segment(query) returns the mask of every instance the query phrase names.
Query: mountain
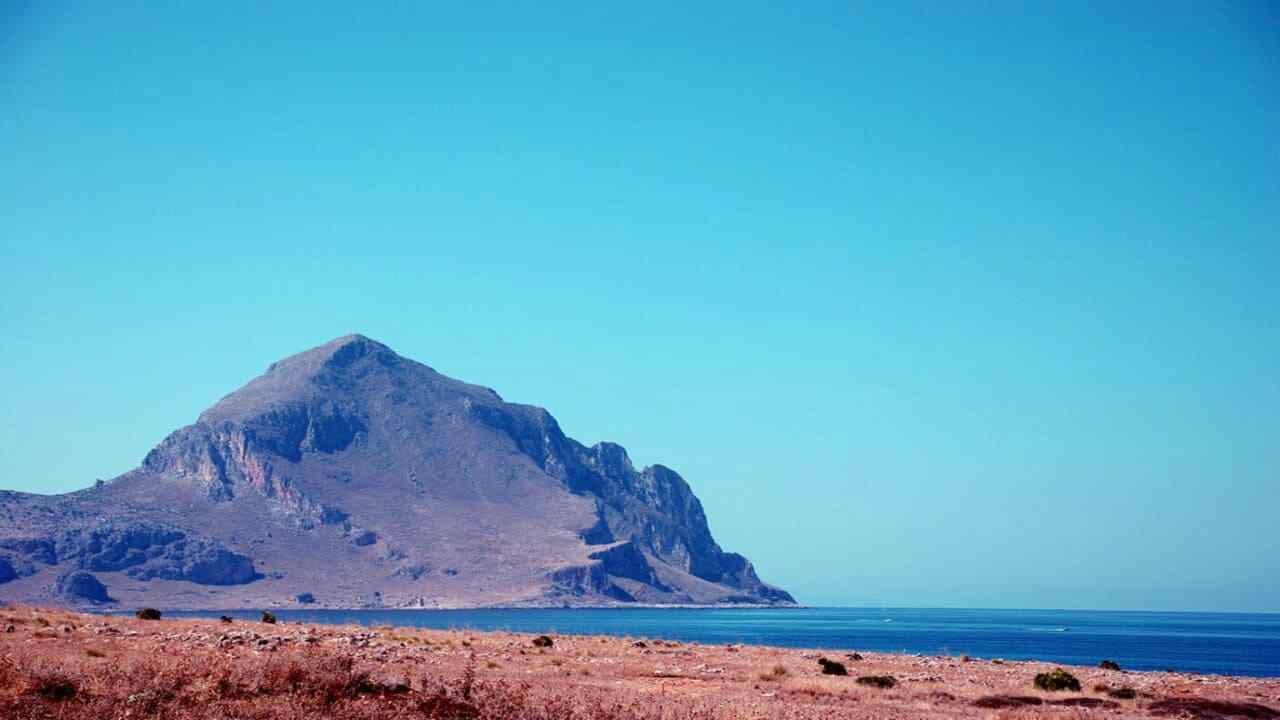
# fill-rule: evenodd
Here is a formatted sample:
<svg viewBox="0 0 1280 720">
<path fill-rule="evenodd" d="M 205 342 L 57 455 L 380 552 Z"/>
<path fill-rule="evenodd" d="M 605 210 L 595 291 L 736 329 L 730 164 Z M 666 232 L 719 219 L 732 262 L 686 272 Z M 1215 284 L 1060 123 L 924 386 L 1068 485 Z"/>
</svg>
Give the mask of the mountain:
<svg viewBox="0 0 1280 720">
<path fill-rule="evenodd" d="M 636 470 L 623 447 L 607 442 L 587 447 L 566 436 L 543 408 L 505 402 L 494 390 L 453 380 L 366 337 L 353 334 L 282 360 L 163 440 L 135 470 L 91 488 L 55 497 L 0 491 L 0 598 L 25 602 L 110 603 L 177 608 L 220 608 L 310 604 L 334 607 L 430 607 L 643 604 L 794 604 L 791 595 L 760 580 L 745 557 L 722 550 L 711 535 L 701 504 L 679 474 L 661 464 Z"/>
</svg>

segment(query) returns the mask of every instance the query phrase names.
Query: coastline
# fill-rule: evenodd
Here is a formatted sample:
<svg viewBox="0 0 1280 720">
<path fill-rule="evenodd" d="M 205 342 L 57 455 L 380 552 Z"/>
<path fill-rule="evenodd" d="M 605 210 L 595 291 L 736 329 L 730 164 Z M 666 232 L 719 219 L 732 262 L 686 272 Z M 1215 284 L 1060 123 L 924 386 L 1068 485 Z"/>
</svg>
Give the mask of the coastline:
<svg viewBox="0 0 1280 720">
<path fill-rule="evenodd" d="M 781 613 L 768 608 L 554 608 L 472 608 L 421 612 L 416 609 L 271 609 L 283 620 L 334 625 L 389 625 L 438 629 L 496 630 L 529 633 L 557 632 L 566 634 L 657 637 L 669 640 L 716 645 L 735 643 L 841 652 L 852 648 L 875 652 L 1036 661 L 1088 666 L 1107 658 L 1130 669 L 1280 678 L 1280 642 L 1273 619 L 1265 616 L 1088 611 L 964 610 L 904 608 L 803 608 Z M 171 616 L 216 618 L 224 613 L 243 619 L 257 620 L 258 610 L 177 610 Z"/>
<path fill-rule="evenodd" d="M 270 706 L 307 707 L 312 716 L 329 717 L 395 717 L 411 705 L 419 717 L 535 717 L 551 703 L 568 703 L 577 708 L 623 707 L 628 711 L 598 717 L 789 717 L 988 717 L 995 710 L 1013 710 L 1021 716 L 1086 712 L 1118 717 L 1200 714 L 1236 709 L 1249 717 L 1280 718 L 1280 679 L 1151 671 L 1130 672 L 1030 661 L 968 661 L 959 657 L 803 649 L 748 645 L 713 645 L 605 635 L 554 635 L 550 647 L 535 646 L 534 635 L 513 632 L 255 622 L 165 618 L 158 621 L 19 606 L 0 609 L 0 658 L 1 709 L 69 718 L 100 716 L 128 698 L 152 692 L 149 678 L 183 677 L 182 689 L 169 692 L 164 711 L 176 717 L 238 716 Z M 287 692 L 252 685 L 285 667 L 306 678 L 340 665 L 366 678 L 368 686 L 348 697 L 320 697 L 303 682 Z M 1034 676 L 1062 666 L 1080 681 L 1079 691 L 1047 692 L 1033 687 Z M 36 687 L 41 677 L 71 678 L 76 692 L 60 699 L 42 696 Z M 420 712 L 422 703 L 443 696 L 471 708 L 437 716 Z M 517 702 L 520 712 L 487 716 L 482 702 Z M 824 675 L 819 658 L 843 663 L 848 676 Z M 860 677 L 892 677 L 894 686 L 882 689 L 858 682 Z M 492 695 L 461 698 L 464 682 L 479 686 Z M 228 684 L 259 690 L 227 690 Z M 223 690 L 209 690 L 212 677 Z"/>
</svg>

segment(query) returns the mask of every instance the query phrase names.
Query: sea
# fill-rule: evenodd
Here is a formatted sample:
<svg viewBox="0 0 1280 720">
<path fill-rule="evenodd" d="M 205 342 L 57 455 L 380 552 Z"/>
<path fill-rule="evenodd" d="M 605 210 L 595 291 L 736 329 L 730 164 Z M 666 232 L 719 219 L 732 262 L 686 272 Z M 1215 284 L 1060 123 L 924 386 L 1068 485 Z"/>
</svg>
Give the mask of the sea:
<svg viewBox="0 0 1280 720">
<path fill-rule="evenodd" d="M 611 608 L 601 609 L 345 610 L 319 609 L 271 610 L 283 622 L 485 630 L 657 638 L 711 644 L 737 643 L 818 649 L 1029 660 L 1092 666 L 1105 659 L 1117 661 L 1123 668 L 1250 676 L 1280 676 L 1280 614 L 1053 610 L 876 608 L 688 608 Z M 223 614 L 244 619 L 259 619 L 259 610 L 166 612 L 166 616 L 214 617 Z"/>
</svg>

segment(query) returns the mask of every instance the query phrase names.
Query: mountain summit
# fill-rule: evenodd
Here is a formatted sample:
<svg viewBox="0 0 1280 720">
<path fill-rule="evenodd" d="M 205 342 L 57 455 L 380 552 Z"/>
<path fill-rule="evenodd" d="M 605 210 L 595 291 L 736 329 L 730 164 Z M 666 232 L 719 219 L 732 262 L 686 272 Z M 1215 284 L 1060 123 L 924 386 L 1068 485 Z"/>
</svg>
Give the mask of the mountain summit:
<svg viewBox="0 0 1280 720">
<path fill-rule="evenodd" d="M 793 604 L 790 594 L 762 582 L 744 556 L 723 551 L 712 538 L 701 504 L 678 473 L 659 464 L 636 470 L 622 446 L 606 442 L 587 447 L 567 437 L 543 408 L 505 402 L 491 389 L 453 380 L 362 335 L 349 335 L 282 360 L 163 440 L 135 470 L 86 490 L 53 497 L 0 491 L 0 597 L 13 600 L 204 608 L 312 603 L 334 607 L 419 607 L 749 603 Z"/>
</svg>

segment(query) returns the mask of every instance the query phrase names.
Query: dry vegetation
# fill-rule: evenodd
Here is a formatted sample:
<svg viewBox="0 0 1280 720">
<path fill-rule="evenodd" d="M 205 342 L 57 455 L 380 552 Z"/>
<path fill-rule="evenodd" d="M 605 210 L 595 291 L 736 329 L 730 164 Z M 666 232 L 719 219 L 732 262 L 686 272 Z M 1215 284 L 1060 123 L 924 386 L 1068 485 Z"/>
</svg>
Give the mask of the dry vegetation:
<svg viewBox="0 0 1280 720">
<path fill-rule="evenodd" d="M 1055 668 L 1041 663 L 965 662 L 959 658 L 873 654 L 836 656 L 849 667 L 849 676 L 825 674 L 816 652 L 745 646 L 711 646 L 619 638 L 556 636 L 553 643 L 518 634 L 205 621 L 147 621 L 26 608 L 0 608 L 0 718 L 68 720 L 242 718 L 246 720 L 416 718 L 571 720 L 773 718 L 1198 717 L 1280 719 L 1280 679 L 1231 678 L 1170 673 L 1122 673 L 1094 668 L 1070 668 L 1091 691 L 1037 691 L 1033 677 Z M 858 683 L 859 678 L 893 678 L 893 682 Z"/>
</svg>

